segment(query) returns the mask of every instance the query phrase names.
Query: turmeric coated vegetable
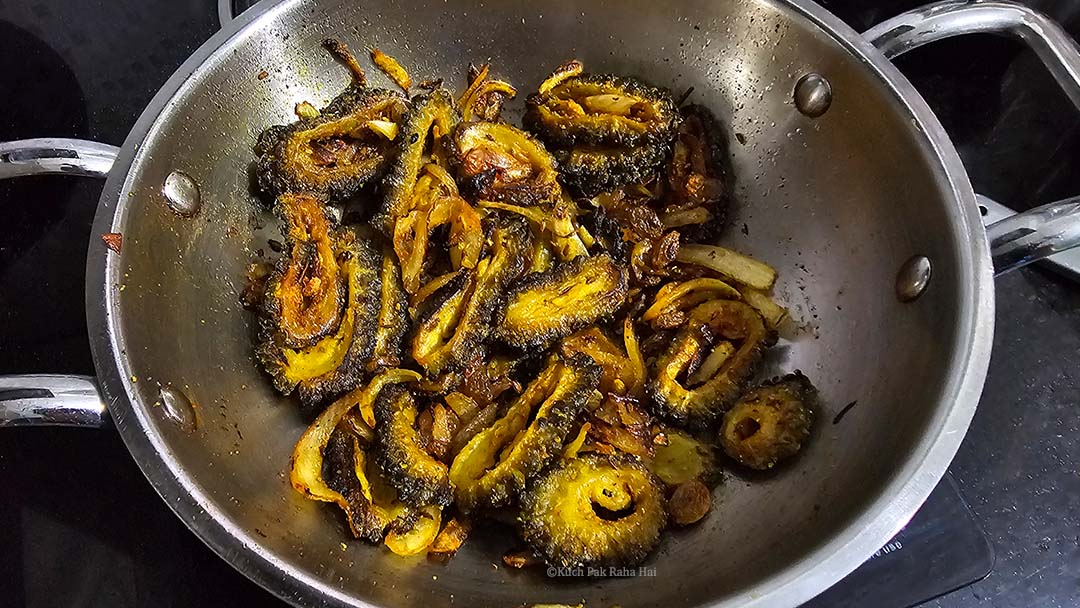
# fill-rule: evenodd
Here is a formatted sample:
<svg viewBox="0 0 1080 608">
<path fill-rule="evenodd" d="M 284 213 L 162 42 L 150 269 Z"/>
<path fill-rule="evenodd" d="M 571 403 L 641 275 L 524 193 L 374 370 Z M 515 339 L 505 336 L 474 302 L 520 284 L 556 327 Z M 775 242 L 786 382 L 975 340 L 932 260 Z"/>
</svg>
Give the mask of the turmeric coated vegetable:
<svg viewBox="0 0 1080 608">
<path fill-rule="evenodd" d="M 519 520 L 522 537 L 552 565 L 571 567 L 580 566 L 635 566 L 656 546 L 667 521 L 667 508 L 662 485 L 640 462 L 629 456 L 604 456 L 589 454 L 564 462 L 531 485 L 523 498 Z"/>
<path fill-rule="evenodd" d="M 485 64 L 478 71 L 467 89 L 460 99 L 459 104 L 465 121 L 479 120 L 495 122 L 499 119 L 504 102 L 515 97 L 517 93 L 516 89 L 508 83 L 500 80 L 488 80 L 490 66 Z"/>
<path fill-rule="evenodd" d="M 377 48 L 372 48 L 370 53 L 372 60 L 376 65 L 382 71 L 401 88 L 407 93 L 412 85 L 412 80 L 407 72 L 396 59 L 386 54 Z"/>
<path fill-rule="evenodd" d="M 666 485 L 675 487 L 694 479 L 700 479 L 707 483 L 713 480 L 717 471 L 716 457 L 711 446 L 684 432 L 667 428 L 664 432 L 664 443 L 654 446 L 654 457 L 646 464 Z"/>
<path fill-rule="evenodd" d="M 560 265 L 548 273 L 534 274 L 524 279 L 510 295 L 505 311 L 498 328 L 498 335 L 505 342 L 516 347 L 545 346 L 580 329 L 613 315 L 624 304 L 627 287 L 627 277 L 624 269 L 605 254 L 599 256 L 582 258 Z"/>
<path fill-rule="evenodd" d="M 375 335 L 374 352 L 366 367 L 368 371 L 374 371 L 381 368 L 398 366 L 402 362 L 404 337 L 408 327 L 408 318 L 407 297 L 402 284 L 400 267 L 395 261 L 390 246 L 383 246 L 380 279 L 380 306 Z"/>
<path fill-rule="evenodd" d="M 381 211 L 373 220 L 373 224 L 380 228 L 387 235 L 393 235 L 395 223 L 409 213 L 416 205 L 418 179 L 422 177 L 422 169 L 426 163 L 425 154 L 438 156 L 445 145 L 445 141 L 458 121 L 458 116 L 449 93 L 442 89 L 437 89 L 429 94 L 415 96 L 412 101 L 412 108 L 404 118 L 396 144 L 396 158 L 382 185 L 384 199 Z"/>
<path fill-rule="evenodd" d="M 315 117 L 301 120 L 293 124 L 270 127 L 260 137 L 256 146 L 258 182 L 264 191 L 274 195 L 292 192 L 308 192 L 324 194 L 332 199 L 342 199 L 354 195 L 365 185 L 380 178 L 390 164 L 394 142 L 386 136 L 385 124 L 398 124 L 406 112 L 406 100 L 398 93 L 353 85 L 338 96 Z"/>
<path fill-rule="evenodd" d="M 386 535 L 384 543 L 392 552 L 400 556 L 406 556 L 415 555 L 426 551 L 435 540 L 439 532 L 441 521 L 441 510 L 434 506 L 426 506 L 419 509 L 419 514 L 412 526 L 403 532 L 391 531 Z"/>
<path fill-rule="evenodd" d="M 531 95 L 527 101 L 525 120 L 526 128 L 539 134 L 542 139 L 559 145 L 592 144 L 632 145 L 671 142 L 682 119 L 669 92 L 633 78 L 599 74 L 580 74 L 565 79 L 545 91 Z"/>
<path fill-rule="evenodd" d="M 375 508 L 370 491 L 362 487 L 366 481 L 362 450 L 351 440 L 337 446 L 340 487 L 335 490 L 324 478 L 324 455 L 337 426 L 351 409 L 374 401 L 382 387 L 388 384 L 418 379 L 419 375 L 405 370 L 389 370 L 365 387 L 349 393 L 337 400 L 324 411 L 303 434 L 294 449 L 291 461 L 290 482 L 296 490 L 315 500 L 336 503 L 345 511 L 352 532 L 357 538 L 381 539 L 383 530 L 389 521 L 386 513 L 381 513 Z M 343 452 L 349 452 L 353 466 L 347 466 L 349 458 L 339 458 Z"/>
<path fill-rule="evenodd" d="M 736 400 L 755 369 L 765 349 L 775 343 L 776 335 L 767 329 L 759 314 L 751 307 L 741 302 L 728 300 L 713 300 L 700 305 L 692 311 L 686 324 L 666 351 L 657 359 L 648 388 L 658 414 L 674 422 L 698 427 L 709 425 Z M 698 384 L 691 384 L 686 376 L 694 374 L 691 365 L 705 357 L 707 348 L 718 346 L 723 340 L 738 344 L 734 353 Z"/>
<path fill-rule="evenodd" d="M 451 143 L 451 150 L 459 177 L 464 182 L 466 191 L 481 199 L 506 202 L 519 205 L 534 205 L 556 201 L 560 194 L 554 159 L 537 139 L 517 128 L 505 123 L 475 121 L 461 123 L 455 128 Z"/>
<path fill-rule="evenodd" d="M 338 256 L 344 260 L 339 269 L 346 282 L 345 296 L 347 303 L 342 319 L 334 332 L 311 345 L 301 348 L 291 348 L 273 324 L 263 323 L 257 355 L 260 361 L 272 377 L 276 388 L 286 394 L 298 387 L 301 400 L 310 406 L 318 403 L 332 396 L 352 389 L 359 385 L 365 367 L 370 363 L 375 346 L 380 305 L 381 281 L 379 271 L 380 259 L 370 240 L 349 229 L 339 231 L 337 247 L 341 252 Z M 270 282 L 268 290 L 280 289 Z"/>
<path fill-rule="evenodd" d="M 492 231 L 489 254 L 476 269 L 467 273 L 446 287 L 447 295 L 429 307 L 429 311 L 421 317 L 412 340 L 412 356 L 431 375 L 436 375 L 447 369 L 460 366 L 482 355 L 482 344 L 491 331 L 491 320 L 502 300 L 504 290 L 521 272 L 523 265 L 523 253 L 528 247 L 528 232 L 523 223 L 516 220 L 500 220 Z"/>
<path fill-rule="evenodd" d="M 447 466 L 425 451 L 415 425 L 418 413 L 417 401 L 413 393 L 403 387 L 392 387 L 383 391 L 374 408 L 375 418 L 380 447 L 379 462 L 382 472 L 404 502 L 416 506 L 449 504 L 452 493 Z"/>
<path fill-rule="evenodd" d="M 725 452 L 739 463 L 751 468 L 761 470 L 770 469 L 778 463 L 795 455 L 809 435 L 812 419 L 812 408 L 817 395 L 816 390 L 807 377 L 798 371 L 762 385 L 745 395 L 725 414 L 720 439 Z"/>
<path fill-rule="evenodd" d="M 264 308 L 275 331 L 285 345 L 296 348 L 309 346 L 335 330 L 342 320 L 342 308 L 345 303 L 346 287 L 338 256 L 343 248 L 343 243 L 335 241 L 335 228 L 322 203 L 317 197 L 306 194 L 289 194 L 277 198 L 276 209 L 284 222 L 287 250 L 270 276 L 264 301 Z"/>
<path fill-rule="evenodd" d="M 488 428 L 474 436 L 458 453 L 450 468 L 450 479 L 455 487 L 457 506 L 467 512 L 478 509 L 504 506 L 517 496 L 527 480 L 540 472 L 562 453 L 562 445 L 576 416 L 580 413 L 599 381 L 600 369 L 587 357 L 579 355 L 564 360 L 555 358 L 510 406 L 505 415 Z"/>
<path fill-rule="evenodd" d="M 644 379 L 638 377 L 635 365 L 621 347 L 617 345 L 595 325 L 586 329 L 575 333 L 562 340 L 559 351 L 565 356 L 576 354 L 583 354 L 588 356 L 602 368 L 602 374 L 598 389 L 605 393 L 625 394 L 635 390 Z"/>
</svg>

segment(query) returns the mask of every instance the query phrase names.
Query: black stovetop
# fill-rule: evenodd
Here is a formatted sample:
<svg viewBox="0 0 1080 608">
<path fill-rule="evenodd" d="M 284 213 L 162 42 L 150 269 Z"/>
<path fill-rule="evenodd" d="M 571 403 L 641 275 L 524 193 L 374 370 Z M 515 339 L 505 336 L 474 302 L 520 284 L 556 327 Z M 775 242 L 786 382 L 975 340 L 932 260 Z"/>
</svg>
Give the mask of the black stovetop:
<svg viewBox="0 0 1080 608">
<path fill-rule="evenodd" d="M 979 526 L 997 557 L 990 576 L 930 602 L 928 606 L 1071 606 L 1080 604 L 1080 416 L 1080 286 L 1039 268 L 1028 268 L 998 279 L 995 351 L 980 408 L 950 473 L 975 515 L 970 517 L 950 484 L 945 482 L 894 545 L 857 572 L 867 580 L 824 596 L 819 605 L 885 605 L 866 589 L 895 581 L 905 562 L 915 562 L 938 582 L 966 583 L 989 568 Z M 116 433 L 69 429 L 15 429 L 0 434 L 0 606 L 197 606 L 213 604 L 281 605 L 218 559 L 176 519 L 144 480 Z M 21 0 L 0 0 L 0 89 L 4 96 L 0 141 L 45 135 L 87 138 L 120 145 L 139 112 L 175 68 L 217 28 L 213 0 Z M 1033 57 L 1013 40 L 973 37 L 934 44 L 902 58 L 898 63 L 928 100 L 957 144 L 977 190 L 1013 207 L 1024 208 L 1080 193 L 1080 116 Z M 93 373 L 83 313 L 84 257 L 100 184 L 90 180 L 49 177 L 0 182 L 0 206 L 8 217 L 0 237 L 0 373 L 37 372 Z M 915 0 L 826 0 L 821 3 L 859 30 L 920 3 Z M 1079 35 L 1080 4 L 1067 0 L 1030 1 Z"/>
</svg>

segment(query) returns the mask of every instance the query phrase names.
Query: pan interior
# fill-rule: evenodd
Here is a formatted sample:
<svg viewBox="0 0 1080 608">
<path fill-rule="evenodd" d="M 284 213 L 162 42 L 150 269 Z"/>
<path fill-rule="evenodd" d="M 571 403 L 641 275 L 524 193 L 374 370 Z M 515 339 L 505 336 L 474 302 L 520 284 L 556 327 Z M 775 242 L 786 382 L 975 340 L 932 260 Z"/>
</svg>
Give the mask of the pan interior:
<svg viewBox="0 0 1080 608">
<path fill-rule="evenodd" d="M 240 565 L 268 561 L 343 601 L 390 606 L 510 605 L 586 601 L 586 606 L 737 603 L 754 599 L 763 581 L 782 582 L 815 565 L 878 519 L 889 484 L 903 482 L 952 413 L 952 374 L 966 355 L 974 304 L 972 250 L 958 205 L 956 175 L 949 175 L 911 113 L 873 69 L 795 7 L 763 0 L 482 2 L 325 0 L 290 2 L 268 10 L 222 46 L 164 106 L 134 158 L 112 228 L 124 234 L 123 254 L 110 259 L 107 280 L 119 367 L 134 409 L 117 409 L 122 429 L 135 426 L 166 452 L 165 465 L 203 498 L 224 529 L 245 539 L 245 546 L 209 542 Z M 453 90 L 461 90 L 469 63 L 491 62 L 494 74 L 518 86 L 523 98 L 556 64 L 576 56 L 591 70 L 637 75 L 678 92 L 693 86 L 692 101 L 713 107 L 727 127 L 736 189 L 735 214 L 721 242 L 765 260 L 781 271 L 776 293 L 800 324 L 799 334 L 776 349 L 762 375 L 801 368 L 824 395 L 813 436 L 798 460 L 766 475 L 748 475 L 733 468 L 715 494 L 715 510 L 700 526 L 669 534 L 638 577 L 561 578 L 504 569 L 499 558 L 514 542 L 507 530 L 476 534 L 448 565 L 400 558 L 350 539 L 337 509 L 303 499 L 286 480 L 291 449 L 307 422 L 290 400 L 276 395 L 252 359 L 256 319 L 238 303 L 248 263 L 279 234 L 251 191 L 249 174 L 254 140 L 262 128 L 292 120 L 296 102 L 322 104 L 345 86 L 349 74 L 319 47 L 327 36 L 339 37 L 359 52 L 375 45 L 399 59 L 417 80 L 446 75 Z M 825 115 L 814 120 L 799 113 L 792 102 L 793 85 L 808 71 L 823 74 L 832 84 L 834 103 Z M 933 281 L 921 300 L 901 305 L 893 291 L 900 264 L 917 253 L 933 260 Z M 181 217 L 166 206 L 161 186 L 174 169 L 194 177 L 201 192 L 202 208 L 194 218 Z M 188 434 L 161 416 L 159 386 L 179 387 L 197 406 L 199 429 Z M 828 584 L 858 563 L 858 558 L 822 575 Z M 374 69 L 368 75 L 377 86 L 393 86 Z M 304 596 L 279 583 L 277 589 L 297 602 Z M 841 421 L 833 423 L 839 409 L 858 401 Z"/>
</svg>

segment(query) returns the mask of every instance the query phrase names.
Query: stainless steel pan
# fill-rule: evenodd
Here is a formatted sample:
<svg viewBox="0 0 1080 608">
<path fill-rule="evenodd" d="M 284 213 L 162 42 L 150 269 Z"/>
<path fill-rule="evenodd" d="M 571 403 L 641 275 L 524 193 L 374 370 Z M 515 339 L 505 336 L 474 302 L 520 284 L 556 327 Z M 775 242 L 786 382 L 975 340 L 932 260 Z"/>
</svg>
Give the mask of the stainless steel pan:
<svg viewBox="0 0 1080 608">
<path fill-rule="evenodd" d="M 98 378 L 8 377 L 0 381 L 2 423 L 101 424 L 108 415 L 155 489 L 193 531 L 232 565 L 277 595 L 296 604 L 410 606 L 485 605 L 586 601 L 587 605 L 796 605 L 852 571 L 907 521 L 945 472 L 975 410 L 990 354 L 993 318 L 993 273 L 1069 247 L 1080 239 L 1075 201 L 1010 218 L 984 232 L 975 195 L 949 139 L 922 99 L 887 58 L 930 40 L 973 31 L 1017 34 L 1043 57 L 1074 100 L 1080 101 L 1077 46 L 1046 18 L 1009 2 L 948 2 L 902 16 L 861 36 L 809 0 L 570 1 L 526 2 L 291 0 L 256 5 L 200 48 L 161 89 L 119 150 L 60 140 L 17 142 L 0 147 L 0 176 L 53 172 L 107 175 L 93 231 L 124 234 L 122 250 L 114 254 L 93 237 L 87 259 L 87 313 Z M 250 358 L 254 320 L 238 303 L 246 263 L 273 232 L 249 191 L 248 169 L 255 134 L 267 125 L 288 121 L 297 100 L 323 101 L 344 86 L 347 75 L 318 49 L 327 35 L 391 51 L 419 76 L 461 74 L 468 61 L 491 61 L 502 76 L 526 89 L 562 60 L 578 56 L 592 69 L 634 73 L 679 91 L 693 85 L 694 99 L 716 108 L 728 126 L 737 193 L 736 218 L 724 241 L 781 268 L 778 294 L 806 328 L 769 362 L 774 369 L 802 368 L 821 386 L 826 404 L 804 455 L 780 472 L 748 481 L 735 472 L 716 492 L 717 508 L 702 525 L 670 536 L 650 561 L 655 576 L 557 579 L 494 567 L 510 538 L 499 531 L 475 536 L 449 565 L 404 560 L 358 542 L 348 542 L 339 514 L 294 493 L 285 479 L 291 447 L 306 424 L 292 403 L 276 395 Z M 853 399 L 859 403 L 836 425 L 831 415 Z"/>
</svg>

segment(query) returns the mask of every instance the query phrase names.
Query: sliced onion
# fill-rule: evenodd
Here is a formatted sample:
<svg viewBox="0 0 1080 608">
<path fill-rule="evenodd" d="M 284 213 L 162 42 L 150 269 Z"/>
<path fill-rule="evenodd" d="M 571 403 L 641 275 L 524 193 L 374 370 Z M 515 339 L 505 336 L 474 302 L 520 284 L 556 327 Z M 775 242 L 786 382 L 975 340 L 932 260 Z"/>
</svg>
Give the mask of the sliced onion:
<svg viewBox="0 0 1080 608">
<path fill-rule="evenodd" d="M 729 249 L 717 246 L 703 245 L 683 245 L 675 258 L 682 263 L 698 265 L 707 268 L 741 283 L 760 290 L 769 290 L 775 281 L 777 273 L 772 267 L 759 261 Z"/>
</svg>

